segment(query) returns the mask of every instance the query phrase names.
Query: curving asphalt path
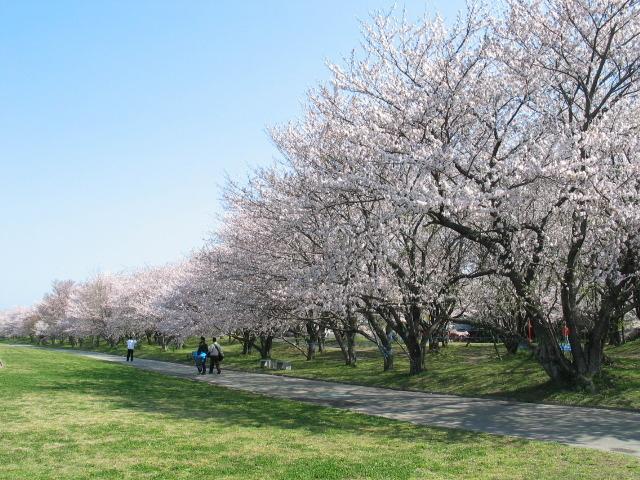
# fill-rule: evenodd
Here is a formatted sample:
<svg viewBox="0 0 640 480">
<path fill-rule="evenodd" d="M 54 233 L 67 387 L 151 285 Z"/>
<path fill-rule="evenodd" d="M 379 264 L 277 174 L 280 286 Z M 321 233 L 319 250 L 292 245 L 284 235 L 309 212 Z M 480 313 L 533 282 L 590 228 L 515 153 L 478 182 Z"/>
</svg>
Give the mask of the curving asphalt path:
<svg viewBox="0 0 640 480">
<path fill-rule="evenodd" d="M 129 365 L 138 368 L 176 377 L 187 378 L 225 387 L 271 396 L 312 403 L 429 426 L 435 426 L 519 437 L 535 440 L 554 441 L 570 445 L 628 454 L 640 457 L 640 412 L 624 411 L 527 403 L 385 389 L 264 374 L 225 370 L 222 375 L 198 375 L 194 367 L 174 363 L 136 358 L 133 363 L 126 363 L 124 357 L 94 352 L 59 350 L 93 359 Z"/>
</svg>

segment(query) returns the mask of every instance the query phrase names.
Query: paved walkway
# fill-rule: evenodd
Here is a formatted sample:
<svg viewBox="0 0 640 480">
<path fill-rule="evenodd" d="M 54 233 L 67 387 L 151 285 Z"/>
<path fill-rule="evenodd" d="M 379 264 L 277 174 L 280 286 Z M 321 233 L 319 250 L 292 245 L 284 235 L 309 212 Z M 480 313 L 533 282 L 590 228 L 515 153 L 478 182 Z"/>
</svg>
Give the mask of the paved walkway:
<svg viewBox="0 0 640 480">
<path fill-rule="evenodd" d="M 624 453 L 640 457 L 640 413 L 600 409 L 548 405 L 462 397 L 451 395 L 401 391 L 279 376 L 226 370 L 222 375 L 198 375 L 194 367 L 174 363 L 142 359 L 136 359 L 131 365 L 141 369 L 261 394 L 346 409 L 361 413 L 426 425 L 513 436 L 536 440 L 555 441 L 570 445 Z M 98 353 L 62 350 L 67 353 L 72 353 L 95 359 L 124 364 L 124 357 Z"/>
</svg>

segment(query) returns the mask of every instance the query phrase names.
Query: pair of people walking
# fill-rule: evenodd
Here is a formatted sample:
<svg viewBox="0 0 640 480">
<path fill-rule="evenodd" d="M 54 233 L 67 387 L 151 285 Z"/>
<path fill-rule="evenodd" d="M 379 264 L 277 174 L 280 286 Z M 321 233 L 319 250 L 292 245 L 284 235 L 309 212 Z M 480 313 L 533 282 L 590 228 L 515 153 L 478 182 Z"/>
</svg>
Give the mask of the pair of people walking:
<svg viewBox="0 0 640 480">
<path fill-rule="evenodd" d="M 212 343 L 209 347 L 206 342 L 205 338 L 201 336 L 196 355 L 196 364 L 198 368 L 198 372 L 203 375 L 206 374 L 206 360 L 208 357 L 210 361 L 209 372 L 212 375 L 214 367 L 219 375 L 221 373 L 220 362 L 223 360 L 224 356 L 222 348 L 217 341 L 216 337 L 212 337 Z"/>
</svg>

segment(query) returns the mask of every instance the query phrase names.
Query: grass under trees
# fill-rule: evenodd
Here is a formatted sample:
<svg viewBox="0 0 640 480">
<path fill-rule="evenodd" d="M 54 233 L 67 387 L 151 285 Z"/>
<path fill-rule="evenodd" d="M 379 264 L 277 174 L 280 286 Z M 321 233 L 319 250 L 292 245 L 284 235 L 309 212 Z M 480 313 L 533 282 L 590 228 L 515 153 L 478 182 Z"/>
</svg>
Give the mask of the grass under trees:
<svg viewBox="0 0 640 480">
<path fill-rule="evenodd" d="M 640 460 L 632 457 L 558 445 L 490 435 L 424 427 L 317 406 L 242 393 L 113 364 L 53 352 L 0 346 L 0 356 L 6 367 L 0 370 L 0 479 L 182 479 L 205 478 L 230 479 L 448 479 L 452 478 L 623 479 L 639 478 Z"/>
<path fill-rule="evenodd" d="M 517 399 L 522 401 L 619 408 L 640 410 L 640 340 L 617 347 L 610 347 L 605 351 L 613 363 L 604 367 L 603 374 L 595 381 L 598 389 L 595 394 L 560 388 L 550 382 L 542 369 L 526 352 L 509 356 L 501 347 L 501 360 L 497 357 L 493 345 L 451 343 L 439 353 L 427 355 L 427 370 L 418 376 L 408 376 L 408 360 L 399 354 L 396 359 L 395 370 L 391 372 L 382 372 L 382 360 L 378 351 L 365 341 L 360 341 L 358 351 L 359 359 L 357 367 L 345 366 L 338 349 L 331 346 L 313 360 L 307 361 L 293 348 L 287 344 L 275 342 L 272 358 L 288 360 L 293 363 L 293 370 L 288 372 L 267 371 L 271 373 L 384 387 L 474 396 L 486 396 Z M 191 363 L 190 352 L 196 348 L 196 339 L 191 339 L 183 349 L 163 351 L 157 346 L 142 343 L 136 353 L 138 357 Z M 260 372 L 257 353 L 247 356 L 241 355 L 240 343 L 223 342 L 225 349 L 224 367 Z M 127 350 L 122 344 L 113 349 L 104 343 L 94 350 L 125 355 Z"/>
</svg>

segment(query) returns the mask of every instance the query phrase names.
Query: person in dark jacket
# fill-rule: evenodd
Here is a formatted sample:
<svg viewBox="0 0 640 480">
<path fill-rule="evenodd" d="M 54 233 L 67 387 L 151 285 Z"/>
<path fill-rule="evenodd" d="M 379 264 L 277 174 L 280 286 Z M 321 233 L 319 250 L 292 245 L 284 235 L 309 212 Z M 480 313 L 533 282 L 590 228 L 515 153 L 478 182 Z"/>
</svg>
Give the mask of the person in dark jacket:
<svg viewBox="0 0 640 480">
<path fill-rule="evenodd" d="M 204 337 L 201 337 L 198 347 L 197 354 L 198 362 L 199 360 L 198 366 L 198 370 L 200 374 L 206 374 L 206 357 L 208 354 L 208 346 L 206 342 Z"/>
</svg>

